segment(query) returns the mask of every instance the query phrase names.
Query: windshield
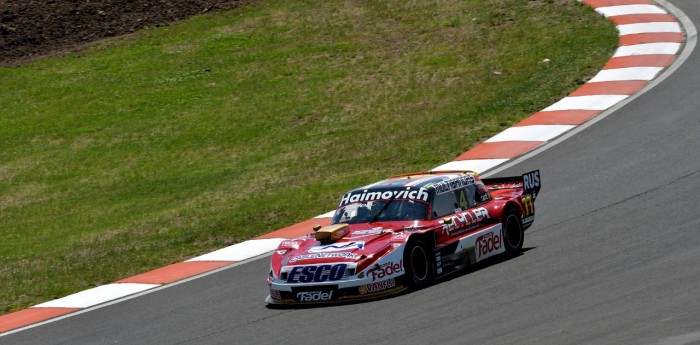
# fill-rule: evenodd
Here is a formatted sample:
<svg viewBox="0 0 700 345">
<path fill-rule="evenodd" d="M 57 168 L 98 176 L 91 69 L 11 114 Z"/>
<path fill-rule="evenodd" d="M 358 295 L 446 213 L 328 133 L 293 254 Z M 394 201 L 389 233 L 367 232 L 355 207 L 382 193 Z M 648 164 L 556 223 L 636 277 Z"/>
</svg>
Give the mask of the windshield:
<svg viewBox="0 0 700 345">
<path fill-rule="evenodd" d="M 332 224 L 347 223 L 367 223 L 372 221 L 376 217 L 375 221 L 403 221 L 426 220 L 428 204 L 420 201 L 404 199 L 386 200 L 359 202 L 346 205 L 335 211 Z"/>
</svg>

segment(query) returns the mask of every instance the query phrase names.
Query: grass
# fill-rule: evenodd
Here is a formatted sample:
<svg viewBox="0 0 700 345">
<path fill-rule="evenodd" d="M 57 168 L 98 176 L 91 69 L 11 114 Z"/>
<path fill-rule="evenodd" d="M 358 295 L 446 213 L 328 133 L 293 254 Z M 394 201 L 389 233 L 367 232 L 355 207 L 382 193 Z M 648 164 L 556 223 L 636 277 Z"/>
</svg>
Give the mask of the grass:
<svg viewBox="0 0 700 345">
<path fill-rule="evenodd" d="M 10 312 L 214 250 L 332 210 L 344 191 L 393 174 L 430 169 L 450 160 L 478 142 L 565 96 L 601 68 L 616 46 L 617 38 L 613 25 L 576 1 L 547 0 L 393 1 L 261 1 L 243 8 L 194 17 L 167 27 L 154 28 L 104 42 L 87 50 L 41 61 L 25 66 L 0 70 L 0 313 Z"/>
</svg>

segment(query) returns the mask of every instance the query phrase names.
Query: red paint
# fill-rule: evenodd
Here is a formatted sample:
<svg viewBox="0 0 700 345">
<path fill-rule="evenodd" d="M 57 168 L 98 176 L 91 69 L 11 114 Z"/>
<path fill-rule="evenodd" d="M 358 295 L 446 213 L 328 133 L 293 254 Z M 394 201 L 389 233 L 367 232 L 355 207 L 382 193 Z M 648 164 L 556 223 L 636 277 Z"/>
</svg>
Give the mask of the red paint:
<svg viewBox="0 0 700 345">
<path fill-rule="evenodd" d="M 482 159 L 493 159 L 514 158 L 527 152 L 542 144 L 542 141 L 507 141 L 503 142 L 485 142 L 480 144 L 468 151 L 457 157 L 455 160 Z"/>
<path fill-rule="evenodd" d="M 642 89 L 649 81 L 644 80 L 634 80 L 630 81 L 617 81 L 599 82 L 587 83 L 577 90 L 573 92 L 570 96 L 602 95 L 631 95 Z"/>
<path fill-rule="evenodd" d="M 0 316 L 0 333 L 6 332 L 14 329 L 19 328 L 67 314 L 80 310 L 77 308 L 30 308 L 24 310 Z"/>
<path fill-rule="evenodd" d="M 331 218 L 314 218 L 284 228 L 273 232 L 256 237 L 255 239 L 283 238 L 298 238 L 313 232 L 313 228 L 315 225 L 319 225 L 323 226 L 330 225 L 331 221 Z"/>
<path fill-rule="evenodd" d="M 619 46 L 625 46 L 650 43 L 681 43 L 683 40 L 683 36 L 681 33 L 673 32 L 664 32 L 660 33 L 648 33 L 632 34 L 628 35 L 620 36 Z"/>
<path fill-rule="evenodd" d="M 676 19 L 672 16 L 668 14 L 658 14 L 635 14 L 615 16 L 608 17 L 608 19 L 612 21 L 617 25 L 635 24 L 640 23 L 663 22 L 676 22 Z"/>
<path fill-rule="evenodd" d="M 157 269 L 137 275 L 117 281 L 117 283 L 131 283 L 154 284 L 167 284 L 204 273 L 234 263 L 231 261 L 197 261 L 195 262 L 182 262 L 174 264 Z"/>
<path fill-rule="evenodd" d="M 615 57 L 609 60 L 603 69 L 608 69 L 632 67 L 667 67 L 673 60 L 675 56 L 669 55 L 638 55 L 634 56 Z"/>
<path fill-rule="evenodd" d="M 581 124 L 601 113 L 603 111 L 597 110 L 562 110 L 558 111 L 551 111 L 539 112 L 531 116 L 515 125 L 516 126 L 541 125 L 577 125 Z"/>
</svg>

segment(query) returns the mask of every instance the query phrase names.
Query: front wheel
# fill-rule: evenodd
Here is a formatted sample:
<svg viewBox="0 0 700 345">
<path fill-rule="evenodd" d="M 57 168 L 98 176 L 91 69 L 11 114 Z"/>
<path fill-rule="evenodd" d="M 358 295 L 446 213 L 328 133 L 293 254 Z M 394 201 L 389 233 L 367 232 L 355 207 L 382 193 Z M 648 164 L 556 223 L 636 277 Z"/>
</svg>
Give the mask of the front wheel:
<svg viewBox="0 0 700 345">
<path fill-rule="evenodd" d="M 510 256 L 515 256 L 521 253 L 524 241 L 524 231 L 520 217 L 516 211 L 512 209 L 508 209 L 505 213 L 503 220 L 502 228 L 506 253 Z"/>
<path fill-rule="evenodd" d="M 406 280 L 409 288 L 418 289 L 427 286 L 433 280 L 434 274 L 433 253 L 423 241 L 416 239 L 409 241 L 404 252 L 404 263 L 406 271 Z"/>
</svg>

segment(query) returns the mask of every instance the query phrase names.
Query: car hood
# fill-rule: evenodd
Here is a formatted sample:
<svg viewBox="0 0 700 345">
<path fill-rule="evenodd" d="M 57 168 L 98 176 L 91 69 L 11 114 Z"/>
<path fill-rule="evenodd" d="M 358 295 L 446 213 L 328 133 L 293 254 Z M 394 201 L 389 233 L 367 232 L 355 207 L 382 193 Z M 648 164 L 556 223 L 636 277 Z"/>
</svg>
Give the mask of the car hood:
<svg viewBox="0 0 700 345">
<path fill-rule="evenodd" d="M 339 240 L 331 242 L 321 242 L 312 237 L 299 240 L 290 240 L 282 242 L 276 254 L 282 255 L 280 262 L 281 266 L 294 265 L 300 265 L 363 261 L 368 258 L 378 258 L 395 248 L 397 243 L 405 242 L 410 231 L 427 228 L 431 222 L 406 221 L 408 222 L 384 222 L 349 224 L 349 233 Z"/>
</svg>

